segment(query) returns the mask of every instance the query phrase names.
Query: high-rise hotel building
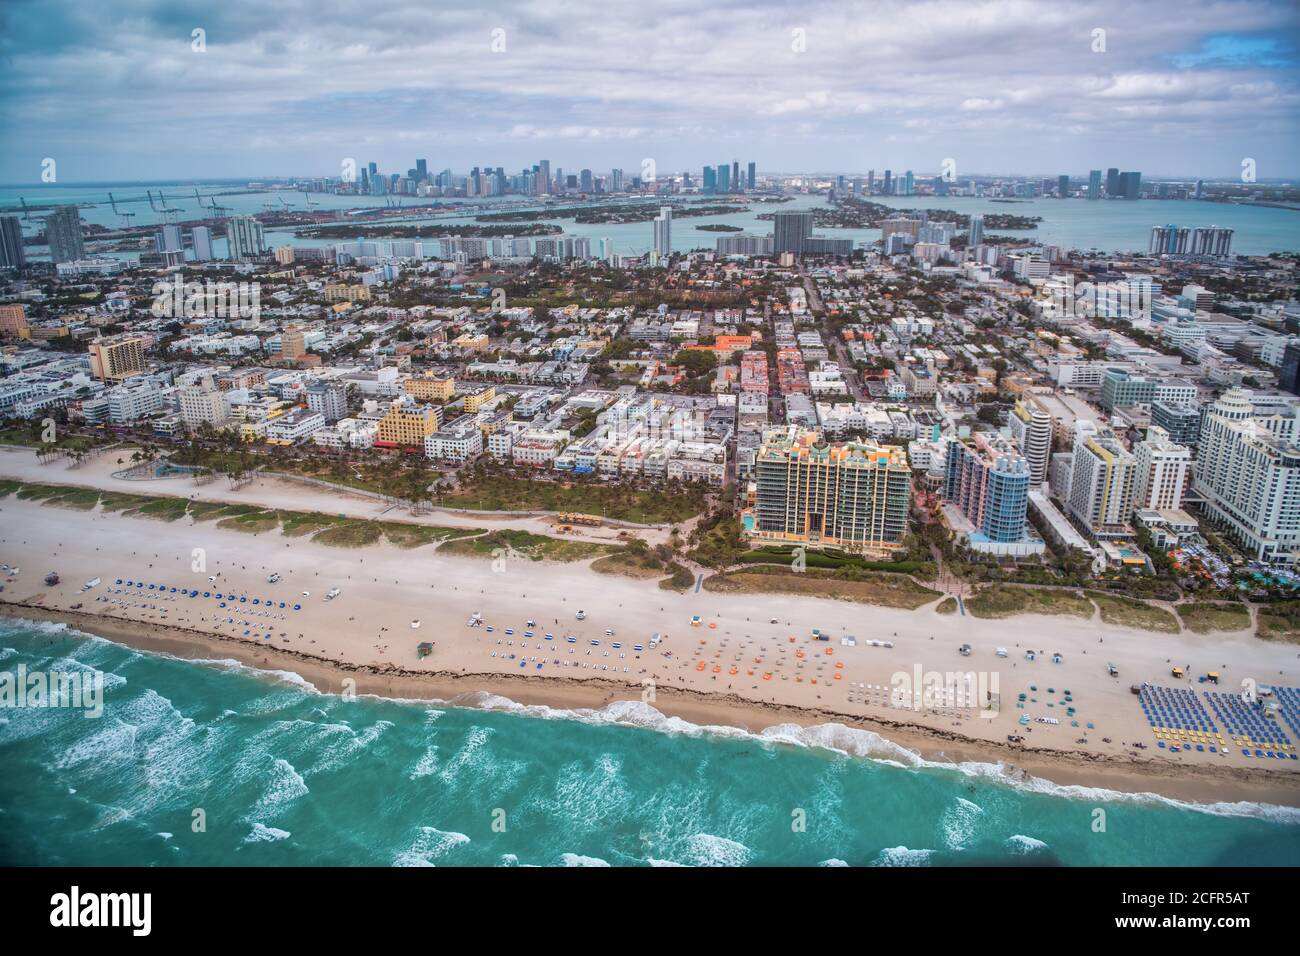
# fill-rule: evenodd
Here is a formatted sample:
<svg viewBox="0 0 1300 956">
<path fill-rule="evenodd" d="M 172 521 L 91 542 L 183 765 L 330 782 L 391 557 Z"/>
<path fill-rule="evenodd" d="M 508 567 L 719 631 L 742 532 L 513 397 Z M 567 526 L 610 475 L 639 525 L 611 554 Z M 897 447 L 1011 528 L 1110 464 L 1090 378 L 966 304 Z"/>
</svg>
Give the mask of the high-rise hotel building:
<svg viewBox="0 0 1300 956">
<path fill-rule="evenodd" d="M 1086 533 L 1096 539 L 1119 539 L 1131 537 L 1133 533 L 1130 521 L 1133 510 L 1135 480 L 1137 468 L 1136 459 L 1108 428 L 1089 433 L 1081 433 L 1075 443 L 1067 504 L 1069 513 Z"/>
<path fill-rule="evenodd" d="M 89 345 L 89 356 L 92 373 L 102 381 L 119 381 L 143 372 L 145 368 L 145 341 L 140 337 L 127 335 L 97 339 Z"/>
<path fill-rule="evenodd" d="M 1172 510 L 1181 508 L 1191 465 L 1191 449 L 1172 441 L 1164 429 L 1153 425 L 1148 429 L 1145 439 L 1135 445 L 1133 451 L 1137 468 L 1134 486 L 1134 509 Z"/>
<path fill-rule="evenodd" d="M 1017 402 L 1008 416 L 1007 423 L 1012 437 L 1021 453 L 1028 462 L 1033 483 L 1040 484 L 1046 480 L 1052 447 L 1053 429 L 1052 417 L 1047 410 L 1032 394 Z"/>
<path fill-rule="evenodd" d="M 1288 415 L 1257 416 L 1248 390 L 1231 389 L 1207 410 L 1202 420 L 1193 485 L 1196 493 L 1204 499 L 1202 511 L 1212 524 L 1225 530 L 1258 560 L 1274 564 L 1295 565 L 1300 539 L 1300 407 Z"/>
<path fill-rule="evenodd" d="M 968 536 L 971 546 L 979 550 L 997 551 L 1002 546 L 1019 544 L 1027 540 L 1026 517 L 1031 480 L 1030 464 L 1013 443 L 997 435 L 978 433 L 968 439 L 950 441 L 947 452 L 944 497 L 959 509 L 972 526 Z"/>
<path fill-rule="evenodd" d="M 769 431 L 757 454 L 754 467 L 755 493 L 753 507 L 744 514 L 745 529 L 752 537 L 776 543 L 838 548 L 854 552 L 887 552 L 900 547 L 906 533 L 911 490 L 911 472 L 903 449 L 866 443 L 828 444 L 817 431 L 792 428 Z"/>
<path fill-rule="evenodd" d="M 374 443 L 376 447 L 424 449 L 425 439 L 439 429 L 440 418 L 438 406 L 418 403 L 412 395 L 405 394 L 393 401 L 378 423 L 377 436 Z"/>
<path fill-rule="evenodd" d="M 672 224 L 672 206 L 661 207 L 659 215 L 653 221 L 653 247 L 660 257 L 665 259 L 671 256 L 672 248 L 671 228 Z"/>
<path fill-rule="evenodd" d="M 263 225 L 253 216 L 233 216 L 227 222 L 228 258 L 237 261 L 252 259 L 261 255 L 265 250 Z"/>
<path fill-rule="evenodd" d="M 31 335 L 30 328 L 25 315 L 25 305 L 20 303 L 0 305 L 0 338 L 30 339 Z"/>
<path fill-rule="evenodd" d="M 21 223 L 17 215 L 2 215 L 0 219 L 0 269 L 22 269 L 26 263 L 24 240 Z"/>
<path fill-rule="evenodd" d="M 83 231 L 78 207 L 74 205 L 60 206 L 45 218 L 46 234 L 50 252 L 51 261 L 57 264 L 79 260 L 84 257 Z"/>
</svg>

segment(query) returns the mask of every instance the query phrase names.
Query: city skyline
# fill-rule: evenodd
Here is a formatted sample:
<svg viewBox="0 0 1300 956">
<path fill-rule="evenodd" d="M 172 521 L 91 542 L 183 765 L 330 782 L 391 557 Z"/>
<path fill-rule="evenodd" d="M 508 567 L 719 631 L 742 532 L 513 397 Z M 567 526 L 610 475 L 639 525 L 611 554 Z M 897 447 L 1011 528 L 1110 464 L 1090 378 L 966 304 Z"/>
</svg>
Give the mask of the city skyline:
<svg viewBox="0 0 1300 956">
<path fill-rule="evenodd" d="M 1295 177 L 1300 93 L 1294 43 L 1300 15 L 1286 2 L 1144 7 L 1140 22 L 1119 3 L 887 4 L 854 14 L 827 3 L 792 9 L 766 4 L 659 5 L 650 27 L 636 10 L 600 5 L 535 8 L 509 2 L 471 13 L 433 11 L 402 1 L 369 7 L 364 17 L 340 4 L 282 4 L 274 21 L 244 2 L 214 10 L 183 3 L 160 13 L 149 3 L 120 0 L 91 9 L 67 3 L 19 4 L 7 9 L 0 70 L 10 92 L 0 112 L 7 145 L 0 157 L 0 182 L 40 183 L 44 159 L 56 160 L 58 183 L 335 175 L 344 158 L 404 171 L 414 155 L 428 157 L 430 168 L 463 170 L 486 162 L 514 170 L 549 155 L 553 167 L 634 170 L 647 158 L 663 170 L 696 170 L 709 161 L 758 159 L 760 171 L 850 171 L 887 165 L 926 174 L 952 158 L 958 175 L 1017 175 L 1112 166 L 1145 170 L 1150 177 L 1234 178 L 1249 158 L 1259 181 Z"/>
</svg>

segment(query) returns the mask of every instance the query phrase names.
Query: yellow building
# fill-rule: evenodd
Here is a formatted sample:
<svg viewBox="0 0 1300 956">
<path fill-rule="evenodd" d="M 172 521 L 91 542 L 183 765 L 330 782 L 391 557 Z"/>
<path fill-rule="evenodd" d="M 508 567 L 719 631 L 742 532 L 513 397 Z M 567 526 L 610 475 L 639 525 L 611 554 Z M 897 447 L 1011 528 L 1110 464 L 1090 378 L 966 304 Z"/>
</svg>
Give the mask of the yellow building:
<svg viewBox="0 0 1300 956">
<path fill-rule="evenodd" d="M 362 284 L 333 283 L 325 286 L 323 292 L 326 300 L 331 302 L 350 301 L 369 301 L 371 296 L 369 287 Z"/>
<path fill-rule="evenodd" d="M 265 438 L 267 422 L 263 420 L 241 422 L 238 427 L 240 440 L 247 443 L 256 443 L 261 441 Z"/>
<path fill-rule="evenodd" d="M 307 354 L 307 349 L 305 339 L 305 334 L 302 329 L 295 327 L 290 327 L 282 330 L 280 337 L 280 358 L 285 361 L 297 361 Z"/>
<path fill-rule="evenodd" d="M 513 420 L 512 412 L 507 410 L 481 414 L 477 423 L 482 434 L 485 439 Z"/>
<path fill-rule="evenodd" d="M 453 397 L 455 386 L 455 380 L 453 376 L 442 377 L 434 375 L 409 378 L 404 383 L 404 390 L 415 398 L 422 401 L 447 401 Z"/>
<path fill-rule="evenodd" d="M 379 447 L 424 447 L 424 438 L 438 430 L 440 423 L 438 407 L 417 402 L 413 396 L 406 395 L 395 400 L 379 422 L 375 445 Z"/>
<path fill-rule="evenodd" d="M 59 319 L 44 321 L 29 329 L 27 337 L 35 341 L 47 341 L 71 335 L 71 329 Z"/>
<path fill-rule="evenodd" d="M 749 536 L 765 542 L 835 548 L 854 552 L 887 553 L 901 547 L 906 534 L 911 491 L 911 471 L 904 451 L 898 447 L 855 442 L 831 445 L 823 440 L 820 433 L 790 427 L 783 433 L 773 430 L 755 456 L 753 506 L 742 513 L 743 528 Z"/>
<path fill-rule="evenodd" d="M 25 306 L 21 304 L 0 305 L 0 337 L 9 337 L 23 339 L 30 338 L 30 330 L 25 314 Z"/>
<path fill-rule="evenodd" d="M 145 368 L 144 349 L 144 340 L 139 337 L 125 335 L 112 338 L 99 339 L 91 343 L 89 350 L 92 373 L 102 381 L 118 381 L 143 372 Z"/>
<path fill-rule="evenodd" d="M 479 388 L 472 392 L 465 395 L 464 400 L 464 409 L 467 414 L 476 414 L 485 404 L 494 400 L 496 396 L 494 385 L 488 385 Z"/>
<path fill-rule="evenodd" d="M 489 338 L 487 334 L 474 335 L 464 334 L 455 339 L 451 344 L 455 346 L 476 351 L 486 351 L 489 346 Z"/>
</svg>

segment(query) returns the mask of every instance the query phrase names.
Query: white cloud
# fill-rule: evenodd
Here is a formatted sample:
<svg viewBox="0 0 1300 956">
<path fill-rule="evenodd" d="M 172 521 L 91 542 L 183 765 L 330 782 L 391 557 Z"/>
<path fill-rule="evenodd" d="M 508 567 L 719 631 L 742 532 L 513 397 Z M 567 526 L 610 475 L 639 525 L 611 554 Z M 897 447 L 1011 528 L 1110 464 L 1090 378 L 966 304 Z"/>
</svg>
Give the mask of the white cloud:
<svg viewBox="0 0 1300 956">
<path fill-rule="evenodd" d="M 450 8 L 416 0 L 281 0 L 273 10 L 250 0 L 159 5 L 152 0 L 46 0 L 8 8 L 0 28 L 1 175 L 28 180 L 29 155 L 66 155 L 61 174 L 100 163 L 102 175 L 180 175 L 201 162 L 208 171 L 286 173 L 333 169 L 336 157 L 365 145 L 386 168 L 403 168 L 420 148 L 446 165 L 531 163 L 548 149 L 567 165 L 624 165 L 644 147 L 682 166 L 708 161 L 711 149 L 746 150 L 771 168 L 806 160 L 812 148 L 822 168 L 919 164 L 942 136 L 965 169 L 1117 165 L 1176 172 L 1191 158 L 1206 170 L 1231 161 L 1244 139 L 1275 168 L 1295 167 L 1299 130 L 1297 67 L 1175 66 L 1172 58 L 1199 50 L 1205 38 L 1225 33 L 1295 36 L 1300 18 L 1290 0 L 1161 0 L 1137 6 L 1117 0 L 889 0 L 865 8 L 818 0 L 794 8 L 765 0 L 665 0 L 649 10 L 622 0 L 488 0 L 471 8 Z M 1064 149 L 1036 138 L 1067 127 L 1089 130 L 1080 148 Z M 207 29 L 207 53 L 190 52 L 192 26 Z M 1107 29 L 1106 53 L 1092 52 L 1091 31 Z M 805 30 L 806 53 L 791 50 L 791 29 Z M 491 30 L 505 29 L 506 51 L 493 54 Z M 798 119 L 807 142 L 790 143 L 790 120 Z M 1172 142 L 1151 141 L 1153 121 Z"/>
</svg>

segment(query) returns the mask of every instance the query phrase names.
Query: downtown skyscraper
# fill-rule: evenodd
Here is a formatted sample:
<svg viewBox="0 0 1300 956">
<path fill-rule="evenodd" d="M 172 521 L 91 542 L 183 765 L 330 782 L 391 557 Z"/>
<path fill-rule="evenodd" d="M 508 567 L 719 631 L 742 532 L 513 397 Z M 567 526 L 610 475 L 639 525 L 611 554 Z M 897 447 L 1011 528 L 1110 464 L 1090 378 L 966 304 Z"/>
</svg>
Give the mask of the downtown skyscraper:
<svg viewBox="0 0 1300 956">
<path fill-rule="evenodd" d="M 26 262 L 21 223 L 17 215 L 5 215 L 0 217 L 0 268 L 7 269 L 20 269 L 24 267 Z"/>
<path fill-rule="evenodd" d="M 1101 184 L 1102 170 L 1090 170 L 1086 198 L 1089 200 L 1096 200 L 1100 198 L 1101 194 Z"/>
</svg>

